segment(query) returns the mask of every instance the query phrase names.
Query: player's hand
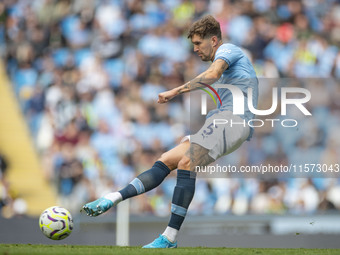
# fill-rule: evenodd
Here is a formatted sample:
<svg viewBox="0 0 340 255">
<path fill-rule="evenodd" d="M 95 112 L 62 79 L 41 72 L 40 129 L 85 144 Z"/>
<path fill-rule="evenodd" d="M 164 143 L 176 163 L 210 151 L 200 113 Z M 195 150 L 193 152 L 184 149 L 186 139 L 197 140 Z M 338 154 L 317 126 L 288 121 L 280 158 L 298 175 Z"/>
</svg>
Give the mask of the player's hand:
<svg viewBox="0 0 340 255">
<path fill-rule="evenodd" d="M 158 103 L 163 104 L 163 103 L 167 103 L 169 101 L 177 95 L 177 91 L 175 90 L 171 90 L 163 92 L 158 95 Z"/>
</svg>

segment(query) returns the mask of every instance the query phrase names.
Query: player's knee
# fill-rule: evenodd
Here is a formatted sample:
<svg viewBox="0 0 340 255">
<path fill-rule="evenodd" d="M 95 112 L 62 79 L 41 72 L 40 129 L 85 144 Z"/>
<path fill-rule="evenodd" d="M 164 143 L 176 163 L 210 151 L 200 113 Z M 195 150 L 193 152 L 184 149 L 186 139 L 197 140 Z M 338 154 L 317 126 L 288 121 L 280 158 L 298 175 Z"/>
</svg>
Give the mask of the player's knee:
<svg viewBox="0 0 340 255">
<path fill-rule="evenodd" d="M 172 158 L 169 152 L 166 152 L 161 155 L 161 157 L 157 160 L 162 162 L 171 170 L 173 170 L 177 168 L 177 163 L 179 162 L 175 162 L 173 158 L 173 156 Z"/>
<path fill-rule="evenodd" d="M 190 165 L 191 161 L 189 157 L 185 156 L 183 156 L 179 162 L 178 165 L 178 169 L 185 170 L 190 170 Z"/>
</svg>

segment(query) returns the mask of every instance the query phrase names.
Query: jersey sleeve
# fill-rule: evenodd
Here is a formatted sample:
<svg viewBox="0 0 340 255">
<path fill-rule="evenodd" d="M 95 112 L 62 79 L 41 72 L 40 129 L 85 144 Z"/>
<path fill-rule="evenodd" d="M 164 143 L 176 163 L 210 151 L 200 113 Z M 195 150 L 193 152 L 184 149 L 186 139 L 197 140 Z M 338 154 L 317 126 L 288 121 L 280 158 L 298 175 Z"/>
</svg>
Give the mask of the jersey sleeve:
<svg viewBox="0 0 340 255">
<path fill-rule="evenodd" d="M 223 60 L 230 66 L 241 58 L 243 57 L 243 55 L 242 51 L 238 48 L 230 44 L 227 44 L 222 46 L 217 50 L 216 55 L 214 61 L 218 60 L 216 59 L 221 59 Z"/>
</svg>

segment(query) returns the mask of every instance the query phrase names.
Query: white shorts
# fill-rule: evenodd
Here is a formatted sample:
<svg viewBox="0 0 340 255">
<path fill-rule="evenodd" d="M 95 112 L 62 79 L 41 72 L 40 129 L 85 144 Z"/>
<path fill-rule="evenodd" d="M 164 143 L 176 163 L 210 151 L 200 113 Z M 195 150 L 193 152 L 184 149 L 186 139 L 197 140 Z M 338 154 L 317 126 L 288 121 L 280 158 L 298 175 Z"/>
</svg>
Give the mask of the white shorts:
<svg viewBox="0 0 340 255">
<path fill-rule="evenodd" d="M 220 111 L 207 119 L 202 127 L 196 134 L 184 137 L 181 142 L 184 142 L 188 140 L 192 143 L 198 144 L 203 147 L 209 150 L 209 155 L 215 160 L 222 156 L 229 154 L 239 148 L 242 143 L 248 138 L 250 132 L 250 128 L 247 124 L 245 120 L 238 116 L 233 115 L 231 111 Z M 225 121 L 229 123 L 218 124 Z M 215 121 L 215 127 L 214 124 L 214 119 Z M 244 125 L 241 123 L 245 123 Z"/>
</svg>

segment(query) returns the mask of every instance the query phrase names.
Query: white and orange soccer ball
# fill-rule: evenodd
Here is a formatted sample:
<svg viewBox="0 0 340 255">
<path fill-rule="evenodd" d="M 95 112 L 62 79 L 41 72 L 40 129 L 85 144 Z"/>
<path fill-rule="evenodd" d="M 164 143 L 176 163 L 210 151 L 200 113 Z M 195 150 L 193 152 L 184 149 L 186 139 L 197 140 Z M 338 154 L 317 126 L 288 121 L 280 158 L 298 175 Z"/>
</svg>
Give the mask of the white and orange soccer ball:
<svg viewBox="0 0 340 255">
<path fill-rule="evenodd" d="M 46 209 L 41 215 L 39 219 L 39 225 L 42 232 L 45 236 L 51 239 L 56 240 L 61 240 L 69 236 L 73 229 L 73 220 L 71 215 L 69 211 L 64 208 L 58 206 L 54 206 Z"/>
</svg>

